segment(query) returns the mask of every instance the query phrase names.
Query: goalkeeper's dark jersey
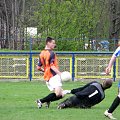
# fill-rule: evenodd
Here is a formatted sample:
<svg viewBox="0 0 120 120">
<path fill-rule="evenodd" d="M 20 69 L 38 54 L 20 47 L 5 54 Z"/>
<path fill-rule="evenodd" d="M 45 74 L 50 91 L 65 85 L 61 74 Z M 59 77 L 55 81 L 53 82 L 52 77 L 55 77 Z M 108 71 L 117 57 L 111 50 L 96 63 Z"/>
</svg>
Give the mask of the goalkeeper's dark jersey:
<svg viewBox="0 0 120 120">
<path fill-rule="evenodd" d="M 66 107 L 77 107 L 84 108 L 88 108 L 95 105 L 96 104 L 101 102 L 105 97 L 104 90 L 101 84 L 95 81 L 91 82 L 82 87 L 75 89 L 71 90 L 71 93 L 74 94 L 75 94 L 75 95 L 69 98 L 64 102 L 66 102 L 68 106 Z"/>
</svg>

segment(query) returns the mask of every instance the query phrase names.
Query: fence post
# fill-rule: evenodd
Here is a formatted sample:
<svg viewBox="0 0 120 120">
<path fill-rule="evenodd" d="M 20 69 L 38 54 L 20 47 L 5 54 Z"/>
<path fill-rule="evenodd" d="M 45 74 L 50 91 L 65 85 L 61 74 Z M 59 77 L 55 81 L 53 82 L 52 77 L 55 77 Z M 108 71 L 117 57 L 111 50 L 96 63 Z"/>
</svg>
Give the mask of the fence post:
<svg viewBox="0 0 120 120">
<path fill-rule="evenodd" d="M 113 79 L 115 82 L 116 76 L 116 62 L 114 62 L 113 67 Z"/>
<path fill-rule="evenodd" d="M 30 56 L 29 61 L 30 65 L 29 76 L 31 82 L 32 79 L 32 38 L 30 36 Z"/>
<path fill-rule="evenodd" d="M 73 52 L 72 55 L 72 81 L 74 81 L 75 73 L 75 65 L 74 67 L 75 63 L 75 56 Z"/>
</svg>

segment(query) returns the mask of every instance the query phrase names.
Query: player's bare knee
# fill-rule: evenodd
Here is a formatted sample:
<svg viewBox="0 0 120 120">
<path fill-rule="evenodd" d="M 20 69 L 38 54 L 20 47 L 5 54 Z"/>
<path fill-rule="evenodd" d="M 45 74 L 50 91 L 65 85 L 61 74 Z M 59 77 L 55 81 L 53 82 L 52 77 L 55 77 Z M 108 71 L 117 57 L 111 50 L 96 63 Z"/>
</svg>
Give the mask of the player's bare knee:
<svg viewBox="0 0 120 120">
<path fill-rule="evenodd" d="M 62 97 L 62 89 L 59 87 L 55 89 L 55 92 L 56 96 L 60 97 L 61 95 Z"/>
<path fill-rule="evenodd" d="M 61 92 L 55 92 L 56 96 L 58 97 L 62 96 Z"/>
</svg>

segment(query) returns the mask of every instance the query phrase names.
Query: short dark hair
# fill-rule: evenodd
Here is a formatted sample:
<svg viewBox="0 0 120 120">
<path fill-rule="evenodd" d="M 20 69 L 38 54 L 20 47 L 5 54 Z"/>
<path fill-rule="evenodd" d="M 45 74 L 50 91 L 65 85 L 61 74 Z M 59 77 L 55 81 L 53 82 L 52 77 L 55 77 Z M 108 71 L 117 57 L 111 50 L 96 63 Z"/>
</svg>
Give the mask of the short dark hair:
<svg viewBox="0 0 120 120">
<path fill-rule="evenodd" d="M 50 42 L 55 39 L 52 39 L 54 38 L 49 37 L 47 37 L 46 41 L 46 45 L 49 41 Z"/>
<path fill-rule="evenodd" d="M 109 80 L 104 80 L 103 84 L 103 88 L 106 89 L 110 88 L 112 86 L 113 80 L 111 79 L 107 79 Z"/>
</svg>

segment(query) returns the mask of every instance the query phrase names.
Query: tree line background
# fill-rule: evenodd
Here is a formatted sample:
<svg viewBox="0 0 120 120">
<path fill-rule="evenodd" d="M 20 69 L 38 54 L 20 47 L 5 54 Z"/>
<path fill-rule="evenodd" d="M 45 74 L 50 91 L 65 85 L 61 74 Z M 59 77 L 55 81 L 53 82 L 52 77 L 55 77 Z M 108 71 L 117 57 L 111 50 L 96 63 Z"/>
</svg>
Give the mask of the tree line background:
<svg viewBox="0 0 120 120">
<path fill-rule="evenodd" d="M 60 50 L 69 51 L 73 51 L 94 50 L 98 50 L 101 41 L 109 41 L 109 49 L 110 51 L 114 50 L 117 46 L 118 41 L 120 36 L 120 0 L 0 0 L 0 49 L 21 50 L 28 50 L 30 45 L 30 37 L 32 38 L 33 50 L 40 50 L 44 48 L 46 36 L 50 36 L 56 39 L 58 46 L 55 50 L 62 51 Z M 27 34 L 26 27 L 33 27 L 37 28 L 37 35 L 33 37 Z"/>
</svg>

